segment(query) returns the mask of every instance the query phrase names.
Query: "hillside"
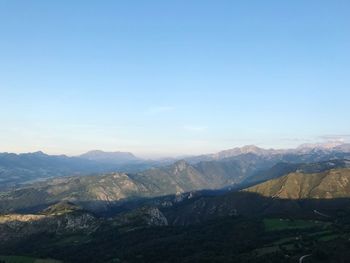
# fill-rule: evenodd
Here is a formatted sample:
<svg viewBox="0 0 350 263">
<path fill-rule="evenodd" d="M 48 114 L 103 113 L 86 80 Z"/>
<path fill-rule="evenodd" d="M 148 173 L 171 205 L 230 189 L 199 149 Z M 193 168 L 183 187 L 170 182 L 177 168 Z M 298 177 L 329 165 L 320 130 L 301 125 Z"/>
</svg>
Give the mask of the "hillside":
<svg viewBox="0 0 350 263">
<path fill-rule="evenodd" d="M 129 201 L 134 199 L 155 197 L 173 194 L 179 194 L 195 190 L 208 189 L 217 189 L 225 186 L 230 179 L 217 180 L 215 173 L 204 175 L 194 167 L 183 161 L 179 161 L 172 165 L 159 168 L 153 168 L 140 173 L 133 174 L 121 173 L 113 173 L 101 175 L 59 178 L 33 184 L 0 194 L 0 211 L 36 211 L 56 202 L 67 200 L 77 203 L 88 209 L 95 211 L 107 210 L 119 202 Z M 234 181 L 234 174 L 233 176 L 231 181 Z"/>
<path fill-rule="evenodd" d="M 7 153 L 0 153 L 0 190 L 17 186 L 29 183 L 57 177 L 79 175 L 85 175 L 101 173 L 106 173 L 119 171 L 126 172 L 137 172 L 154 166 L 161 165 L 156 162 L 144 161 L 135 158 L 127 153 L 113 153 L 111 157 L 107 152 L 108 158 L 103 153 L 102 156 L 98 153 L 91 153 L 84 157 L 70 157 L 63 155 L 49 155 L 42 152 L 35 152 L 33 153 L 25 153 L 21 154 Z"/>
<path fill-rule="evenodd" d="M 79 234 L 88 235 L 96 230 L 100 224 L 100 220 L 91 214 L 72 204 L 66 203 L 61 203 L 48 208 L 48 209 L 37 214 L 8 214 L 0 215 L 0 243 L 2 246 L 10 244 L 14 242 L 19 242 L 31 236 L 43 234 L 48 235 L 53 234 L 62 235 L 66 234 L 70 235 L 75 234 Z"/>
<path fill-rule="evenodd" d="M 347 258 L 347 249 L 343 248 L 350 236 L 349 225 L 350 212 L 349 208 L 350 200 L 349 190 L 350 169 L 334 169 L 319 173 L 291 173 L 244 190 L 220 193 L 206 191 L 147 199 L 139 203 L 126 202 L 118 213 L 110 217 L 97 216 L 84 208 L 94 209 L 86 205 L 94 198 L 103 204 L 111 204 L 115 200 L 141 192 L 146 196 L 163 191 L 186 190 L 186 187 L 202 187 L 205 183 L 196 169 L 183 160 L 171 166 L 151 170 L 135 177 L 125 174 L 56 179 L 48 183 L 40 183 L 34 188 L 25 188 L 11 193 L 2 199 L 7 205 L 26 200 L 31 203 L 40 200 L 38 192 L 43 199 L 55 203 L 32 213 L 11 213 L 0 216 L 0 254 L 9 251 L 21 255 L 56 258 L 68 262 L 140 262 L 164 262 L 165 257 L 171 262 L 228 262 L 234 260 L 238 262 L 297 262 L 302 255 L 312 253 L 316 263 L 319 256 L 315 250 L 331 246 L 337 249 L 338 253 L 327 253 L 337 260 Z M 276 196 L 274 192 L 284 193 L 277 189 L 288 189 L 287 193 L 302 193 L 297 196 Z M 265 194 L 261 189 L 270 188 L 274 190 Z M 54 202 L 54 198 L 67 200 L 63 202 Z M 214 261 L 218 258 L 217 251 L 220 251 L 220 261 Z M 82 255 L 76 252 L 87 251 Z"/>
<path fill-rule="evenodd" d="M 350 169 L 346 168 L 342 169 L 334 169 L 320 173 L 306 174 L 298 172 L 292 173 L 248 188 L 243 191 L 245 191 L 259 194 L 267 197 L 287 199 L 323 199 L 346 198 L 350 198 Z"/>
<path fill-rule="evenodd" d="M 297 164 L 289 163 L 273 166 L 279 159 L 270 160 L 265 157 L 252 154 L 239 155 L 234 159 L 225 159 L 221 161 L 205 161 L 194 164 L 190 164 L 183 160 L 167 166 L 149 169 L 138 173 L 109 173 L 101 175 L 85 176 L 78 176 L 63 178 L 57 178 L 29 185 L 0 194 L 0 211 L 37 211 L 59 201 L 66 200 L 74 202 L 89 210 L 96 212 L 106 212 L 126 202 L 133 200 L 158 197 L 175 194 L 179 194 L 206 189 L 220 189 L 236 185 L 253 177 L 266 180 L 293 171 L 306 172 L 310 171 L 317 172 L 336 167 L 343 167 L 347 165 L 346 161 L 338 160 L 308 164 Z"/>
<path fill-rule="evenodd" d="M 78 175 L 100 174 L 114 172 L 138 173 L 145 170 L 156 167 L 163 167 L 174 163 L 177 159 L 147 160 L 143 160 L 136 157 L 131 153 L 127 152 L 113 152 L 91 151 L 80 156 L 74 157 L 70 157 L 63 155 L 50 155 L 40 152 L 18 154 L 8 153 L 0 153 L 0 190 L 56 177 Z M 221 187 L 241 182 L 255 173 L 261 171 L 268 169 L 280 162 L 293 163 L 310 163 L 319 162 L 337 159 L 345 159 L 350 157 L 348 144 L 342 144 L 332 148 L 321 146 L 305 146 L 300 148 L 288 150 L 263 149 L 255 146 L 247 146 L 219 152 L 215 154 L 203 155 L 185 158 L 185 161 L 190 164 L 200 173 L 210 181 L 215 174 L 216 178 L 209 183 L 211 187 Z"/>
<path fill-rule="evenodd" d="M 50 206 L 46 209 L 34 214 L 20 214 L 16 213 L 0 215 L 0 246 L 6 246 L 22 242 L 29 238 L 42 235 L 53 236 L 57 235 L 57 240 L 73 237 L 77 237 L 81 240 L 89 240 L 92 234 L 106 227 L 110 229 L 117 228 L 121 231 L 129 231 L 133 229 L 143 227 L 168 225 L 167 220 L 161 212 L 155 207 L 141 207 L 129 212 L 122 213 L 112 218 L 99 218 L 78 206 L 69 202 L 60 202 Z"/>
<path fill-rule="evenodd" d="M 325 161 L 313 163 L 292 163 L 284 162 L 278 163 L 270 168 L 265 170 L 258 171 L 251 176 L 247 177 L 244 181 L 244 183 L 248 183 L 250 184 L 255 183 L 255 184 L 279 177 L 293 172 L 308 173 L 318 173 L 332 169 L 339 168 L 346 168 L 350 167 L 350 160 L 345 160 L 336 159 L 334 160 Z"/>
</svg>

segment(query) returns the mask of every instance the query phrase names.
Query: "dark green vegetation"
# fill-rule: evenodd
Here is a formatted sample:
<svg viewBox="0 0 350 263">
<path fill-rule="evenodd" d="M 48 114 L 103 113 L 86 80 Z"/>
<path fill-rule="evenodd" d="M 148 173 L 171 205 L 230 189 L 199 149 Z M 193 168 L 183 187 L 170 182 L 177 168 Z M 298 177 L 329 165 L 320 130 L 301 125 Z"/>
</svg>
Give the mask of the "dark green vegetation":
<svg viewBox="0 0 350 263">
<path fill-rule="evenodd" d="M 50 259 L 39 259 L 30 257 L 18 256 L 0 256 L 0 263 L 60 263 L 61 261 L 54 260 Z"/>
<path fill-rule="evenodd" d="M 350 237 L 350 198 L 312 199 L 283 199 L 267 197 L 251 192 L 243 191 L 216 195 L 208 192 L 199 193 L 193 196 L 185 195 L 176 202 L 171 202 L 175 197 L 166 197 L 153 200 L 153 206 L 143 206 L 130 211 L 120 212 L 109 218 L 100 218 L 70 203 L 59 203 L 35 215 L 19 218 L 19 214 L 0 217 L 1 224 L 0 239 L 8 238 L 0 247 L 0 254 L 22 255 L 37 258 L 53 258 L 67 262 L 297 262 L 302 255 L 311 254 L 307 262 L 345 262 L 349 259 Z M 336 172 L 343 176 L 334 179 L 348 178 L 349 169 L 330 170 L 326 175 L 331 176 Z M 16 240 L 13 233 L 21 233 Z M 324 178 L 324 174 L 320 173 L 320 177 Z M 16 231 L 17 226 L 20 231 Z"/>
<path fill-rule="evenodd" d="M 278 218 L 267 218 L 263 220 L 266 232 L 267 231 L 272 231 L 289 230 L 294 229 L 298 230 L 299 229 L 303 229 L 315 227 L 325 225 L 325 223 L 323 222 L 307 220 L 298 219 L 294 220 Z"/>
<path fill-rule="evenodd" d="M 340 221 L 313 219 L 295 220 L 291 218 L 269 218 L 234 216 L 228 216 L 188 226 L 152 226 L 135 229 L 128 229 L 106 225 L 102 226 L 99 230 L 89 235 L 70 235 L 58 236 L 54 234 L 40 234 L 32 236 L 28 239 L 24 240 L 11 249 L 4 247 L 0 248 L 1 253 L 10 251 L 14 254 L 31 255 L 35 257 L 48 257 L 60 259 L 66 262 L 297 262 L 302 255 L 313 254 L 308 262 L 345 262 L 349 259 L 350 237 L 349 224 Z"/>
<path fill-rule="evenodd" d="M 0 260 L 8 262 L 41 262 L 37 259 L 49 258 L 69 262 L 259 262 L 298 262 L 303 255 L 310 255 L 303 262 L 349 262 L 350 240 L 350 171 L 347 153 L 338 151 L 312 150 L 285 151 L 265 150 L 253 146 L 224 152 L 215 155 L 201 156 L 179 161 L 171 165 L 156 167 L 135 173 L 116 172 L 100 175 L 56 178 L 0 193 L 0 248 Z M 94 162 L 98 159 L 106 164 L 109 158 L 132 158 L 128 155 L 94 152 L 84 157 Z M 259 181 L 263 183 L 251 185 Z"/>
</svg>

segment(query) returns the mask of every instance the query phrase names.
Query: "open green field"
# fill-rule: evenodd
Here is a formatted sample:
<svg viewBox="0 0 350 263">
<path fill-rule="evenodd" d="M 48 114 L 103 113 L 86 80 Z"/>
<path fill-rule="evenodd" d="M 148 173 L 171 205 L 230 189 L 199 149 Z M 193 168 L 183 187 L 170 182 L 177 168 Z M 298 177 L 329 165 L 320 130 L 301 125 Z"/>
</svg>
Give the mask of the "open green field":
<svg viewBox="0 0 350 263">
<path fill-rule="evenodd" d="M 268 218 L 263 220 L 266 232 L 267 231 L 279 231 L 284 230 L 299 229 L 303 229 L 315 227 L 320 227 L 326 225 L 322 222 L 318 222 L 307 220 L 292 220 L 288 219 L 272 218 Z"/>
<path fill-rule="evenodd" d="M 0 260 L 5 262 L 6 263 L 62 263 L 62 261 L 55 260 L 51 259 L 39 259 L 30 257 L 22 256 L 0 256 Z"/>
</svg>

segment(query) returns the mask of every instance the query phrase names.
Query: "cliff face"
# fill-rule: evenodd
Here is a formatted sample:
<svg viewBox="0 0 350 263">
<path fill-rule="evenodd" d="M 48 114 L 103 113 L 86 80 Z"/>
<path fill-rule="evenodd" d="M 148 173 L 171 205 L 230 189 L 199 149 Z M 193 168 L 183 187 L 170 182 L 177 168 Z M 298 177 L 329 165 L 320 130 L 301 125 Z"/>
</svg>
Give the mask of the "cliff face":
<svg viewBox="0 0 350 263">
<path fill-rule="evenodd" d="M 25 215 L 13 214 L 0 216 L 0 243 L 3 243 L 19 241 L 33 235 L 42 234 L 53 234 L 62 235 L 66 233 L 78 233 L 89 234 L 95 231 L 99 225 L 99 220 L 90 214 L 84 213 L 68 213 L 61 215 Z"/>
<path fill-rule="evenodd" d="M 153 226 L 163 226 L 168 225 L 168 221 L 161 211 L 157 208 L 148 206 L 139 208 L 131 211 L 119 214 L 112 218 L 98 218 L 91 214 L 72 204 L 67 202 L 63 202 L 54 205 L 43 211 L 38 214 L 12 214 L 0 215 L 0 244 L 6 244 L 15 243 L 40 234 L 48 235 L 52 234 L 63 237 L 73 235 L 78 235 L 86 237 L 100 230 L 111 229 L 116 229 L 119 231 L 126 231 Z"/>
</svg>

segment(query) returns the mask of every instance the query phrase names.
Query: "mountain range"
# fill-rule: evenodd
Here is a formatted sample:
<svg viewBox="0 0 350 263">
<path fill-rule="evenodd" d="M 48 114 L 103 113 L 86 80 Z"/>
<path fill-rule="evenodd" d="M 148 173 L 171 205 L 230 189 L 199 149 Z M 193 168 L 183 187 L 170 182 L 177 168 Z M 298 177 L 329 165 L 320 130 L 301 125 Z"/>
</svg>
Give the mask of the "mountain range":
<svg viewBox="0 0 350 263">
<path fill-rule="evenodd" d="M 0 189 L 3 189 L 55 177 L 78 175 L 101 174 L 111 172 L 139 172 L 154 167 L 159 167 L 173 163 L 177 159 L 146 160 L 139 158 L 128 152 L 106 152 L 94 150 L 75 157 L 70 157 L 63 155 L 48 155 L 42 152 L 18 154 L 8 153 L 0 153 Z M 315 162 L 326 161 L 332 159 L 342 159 L 350 157 L 350 148 L 349 144 L 334 144 L 326 146 L 322 145 L 305 145 L 296 149 L 282 150 L 264 149 L 253 146 L 246 146 L 223 151 L 213 154 L 203 155 L 185 158 L 185 161 L 191 164 L 197 164 L 201 162 L 212 162 L 210 166 L 214 165 L 215 161 L 231 163 L 229 169 L 231 174 L 235 171 L 236 180 L 229 179 L 226 184 L 236 183 L 238 177 L 243 178 L 251 172 L 242 171 L 247 168 L 253 171 L 257 168 L 268 168 L 279 162 L 283 161 L 296 163 Z M 219 164 L 221 171 L 212 171 L 225 177 L 225 169 L 223 165 Z M 208 169 L 202 169 L 202 172 L 207 173 Z M 234 162 L 236 167 L 232 167 Z"/>
<path fill-rule="evenodd" d="M 133 208 L 122 210 L 110 217 L 96 216 L 89 207 L 83 208 L 74 200 L 65 200 L 61 195 L 61 200 L 29 213 L 9 213 L 0 215 L 0 253 L 11 251 L 16 254 L 20 253 L 37 257 L 52 257 L 67 262 L 116 262 L 120 261 L 137 262 L 142 258 L 146 262 L 164 262 L 165 257 L 170 262 L 201 262 L 207 260 L 214 262 L 229 262 L 233 259 L 238 262 L 294 262 L 311 250 L 313 258 L 318 262 L 318 251 L 326 247 L 338 246 L 337 253 L 327 252 L 326 257 L 333 257 L 338 263 L 347 258 L 347 250 L 342 248 L 344 241 L 350 234 L 347 228 L 347 221 L 350 216 L 350 168 L 333 168 L 323 172 L 313 173 L 292 172 L 239 191 L 216 192 L 196 192 L 145 199 Z M 181 172 L 186 167 L 184 161 L 172 166 L 173 172 Z M 7 198 L 8 202 L 16 202 L 16 198 L 20 197 L 20 191 Z M 50 194 L 59 189 L 49 187 L 44 190 Z M 66 192 L 77 193 L 76 189 L 64 188 Z M 77 250 L 87 252 L 83 255 L 77 254 Z M 192 252 L 185 253 L 184 245 Z M 314 240 L 310 244 L 305 240 Z M 107 185 L 113 182 L 106 181 Z"/>
<path fill-rule="evenodd" d="M 18 154 L 10 153 L 0 153 L 0 189 L 4 189 L 9 187 L 13 187 L 28 183 L 34 182 L 56 177 L 79 175 L 85 175 L 98 174 L 117 171 L 133 172 L 143 170 L 152 167 L 164 164 L 160 161 L 141 160 L 130 153 L 114 152 L 111 153 L 98 151 L 94 151 L 75 157 L 71 157 L 64 155 L 50 155 L 40 152 Z"/>
<path fill-rule="evenodd" d="M 348 248 L 350 237 L 350 166 L 348 145 L 307 145 L 291 150 L 267 150 L 252 146 L 232 149 L 214 154 L 189 157 L 180 160 L 154 161 L 140 159 L 129 153 L 93 151 L 77 157 L 51 156 L 41 152 L 17 155 L 5 153 L 0 155 L 1 179 L 9 185 L 0 194 L 0 261 L 11 262 L 19 255 L 34 258 L 52 258 L 65 262 L 240 262 L 298 262 L 304 255 L 309 255 L 310 262 L 346 262 L 349 257 Z"/>
</svg>

